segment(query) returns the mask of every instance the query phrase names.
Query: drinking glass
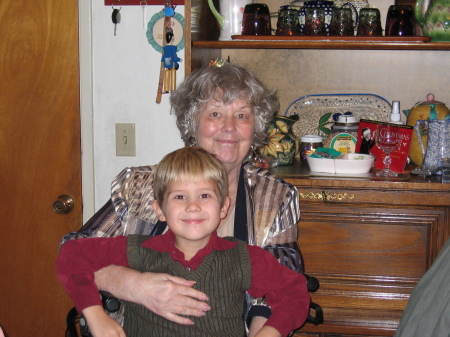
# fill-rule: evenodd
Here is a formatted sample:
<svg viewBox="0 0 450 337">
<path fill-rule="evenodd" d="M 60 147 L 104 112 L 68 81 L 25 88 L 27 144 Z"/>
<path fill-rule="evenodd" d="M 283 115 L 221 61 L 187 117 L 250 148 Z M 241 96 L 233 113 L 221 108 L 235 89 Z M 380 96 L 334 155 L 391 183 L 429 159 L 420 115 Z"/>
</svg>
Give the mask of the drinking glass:
<svg viewBox="0 0 450 337">
<path fill-rule="evenodd" d="M 442 176 L 442 183 L 450 183 L 450 145 L 449 145 L 446 152 L 442 154 L 441 162 Z"/>
<path fill-rule="evenodd" d="M 376 176 L 395 177 L 399 175 L 390 169 L 390 167 L 392 160 L 390 156 L 392 152 L 396 150 L 401 144 L 400 129 L 397 124 L 384 123 L 380 123 L 377 127 L 377 133 L 376 131 L 375 141 L 378 148 L 383 151 L 386 155 L 383 161 L 385 168 L 378 172 Z"/>
<path fill-rule="evenodd" d="M 242 24 L 242 35 L 271 35 L 271 22 L 269 9 L 267 5 L 259 3 L 252 3 L 246 5 L 244 9 L 243 19 Z"/>
<path fill-rule="evenodd" d="M 391 5 L 388 10 L 386 18 L 385 36 L 415 36 L 415 20 L 414 11 L 411 5 Z"/>
<path fill-rule="evenodd" d="M 287 5 L 285 6 L 281 6 L 278 12 L 278 17 L 276 33 L 275 35 L 282 36 L 296 36 L 301 35 L 299 21 L 298 10 L 293 8 Z"/>
<path fill-rule="evenodd" d="M 448 124 L 446 124 L 442 133 L 442 138 L 441 145 L 439 149 L 440 161 L 442 173 L 442 183 L 450 183 L 450 121 L 443 121 Z"/>
<path fill-rule="evenodd" d="M 332 16 L 330 24 L 330 35 L 335 36 L 354 36 L 354 27 L 352 15 L 352 12 L 350 8 L 333 8 L 332 12 Z"/>
<path fill-rule="evenodd" d="M 357 36 L 368 36 L 366 37 L 375 36 L 382 36 L 382 28 L 379 9 L 375 8 L 361 8 L 359 14 L 359 20 L 357 32 Z"/>
</svg>

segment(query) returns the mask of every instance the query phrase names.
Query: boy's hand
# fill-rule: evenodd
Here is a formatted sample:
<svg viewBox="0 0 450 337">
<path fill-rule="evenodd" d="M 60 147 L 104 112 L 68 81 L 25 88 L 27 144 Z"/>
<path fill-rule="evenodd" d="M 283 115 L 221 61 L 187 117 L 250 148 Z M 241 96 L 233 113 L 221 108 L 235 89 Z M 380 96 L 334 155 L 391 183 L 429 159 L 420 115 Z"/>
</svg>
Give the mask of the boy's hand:
<svg viewBox="0 0 450 337">
<path fill-rule="evenodd" d="M 97 305 L 86 308 L 82 312 L 82 313 L 86 320 L 90 331 L 94 337 L 127 337 L 123 329 L 120 324 L 106 314 L 102 306 Z"/>
<path fill-rule="evenodd" d="M 280 333 L 274 328 L 270 326 L 265 326 L 259 330 L 258 333 L 256 333 L 255 337 L 282 337 Z"/>
<path fill-rule="evenodd" d="M 248 337 L 255 337 L 256 335 L 262 328 L 266 322 L 267 320 L 267 318 L 259 316 L 255 316 L 253 317 L 252 317 L 249 329 Z"/>
</svg>

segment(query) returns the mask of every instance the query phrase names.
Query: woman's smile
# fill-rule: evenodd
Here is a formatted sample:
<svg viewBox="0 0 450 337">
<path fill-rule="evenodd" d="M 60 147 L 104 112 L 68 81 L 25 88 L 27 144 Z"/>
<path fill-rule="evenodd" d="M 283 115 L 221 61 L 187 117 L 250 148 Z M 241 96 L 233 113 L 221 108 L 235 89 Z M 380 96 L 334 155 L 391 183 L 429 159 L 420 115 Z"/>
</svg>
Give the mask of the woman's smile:
<svg viewBox="0 0 450 337">
<path fill-rule="evenodd" d="M 227 171 L 232 167 L 239 167 L 246 156 L 247 156 L 253 140 L 255 118 L 254 113 L 249 103 L 245 100 L 237 99 L 237 100 L 225 106 L 222 101 L 213 100 L 207 103 L 197 116 L 198 127 L 198 131 L 196 135 L 197 145 L 216 155 L 227 167 Z"/>
</svg>

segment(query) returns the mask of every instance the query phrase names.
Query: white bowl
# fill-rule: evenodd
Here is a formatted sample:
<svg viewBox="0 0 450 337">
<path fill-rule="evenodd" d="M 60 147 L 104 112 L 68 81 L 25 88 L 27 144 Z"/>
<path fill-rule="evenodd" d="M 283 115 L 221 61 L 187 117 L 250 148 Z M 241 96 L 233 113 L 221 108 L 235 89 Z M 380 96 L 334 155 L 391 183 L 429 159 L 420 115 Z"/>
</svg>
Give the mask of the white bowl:
<svg viewBox="0 0 450 337">
<path fill-rule="evenodd" d="M 351 153 L 352 154 L 347 154 L 338 159 L 315 158 L 308 156 L 307 159 L 308 164 L 311 171 L 327 173 L 340 173 L 349 174 L 353 173 L 355 174 L 368 173 L 373 165 L 374 160 L 374 156 L 365 154 Z"/>
<path fill-rule="evenodd" d="M 321 158 L 314 158 L 309 155 L 306 157 L 310 170 L 311 171 L 329 173 L 335 173 L 335 160 L 333 159 Z"/>
<path fill-rule="evenodd" d="M 368 173 L 373 165 L 374 159 L 375 157 L 371 155 L 354 153 L 349 153 L 351 154 L 347 154 L 341 158 L 335 160 L 335 173 Z"/>
</svg>

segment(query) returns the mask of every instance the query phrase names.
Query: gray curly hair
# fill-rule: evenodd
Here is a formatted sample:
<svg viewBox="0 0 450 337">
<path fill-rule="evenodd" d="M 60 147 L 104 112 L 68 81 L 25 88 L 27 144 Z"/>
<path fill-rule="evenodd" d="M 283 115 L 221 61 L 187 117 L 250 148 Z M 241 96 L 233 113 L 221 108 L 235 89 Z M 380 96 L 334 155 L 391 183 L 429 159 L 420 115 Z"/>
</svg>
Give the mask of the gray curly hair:
<svg viewBox="0 0 450 337">
<path fill-rule="evenodd" d="M 254 74 L 241 66 L 230 64 L 226 64 L 220 67 L 212 66 L 199 69 L 188 75 L 184 81 L 172 94 L 170 100 L 172 111 L 175 113 L 177 126 L 186 145 L 195 145 L 195 137 L 197 129 L 197 125 L 196 116 L 210 100 L 214 98 L 219 99 L 226 105 L 233 103 L 235 100 L 240 99 L 248 101 L 252 107 L 255 117 L 255 123 L 253 141 L 253 146 L 257 148 L 263 145 L 267 135 L 267 129 L 278 110 L 279 104 L 278 99 L 274 91 L 271 92 L 264 87 Z"/>
</svg>

